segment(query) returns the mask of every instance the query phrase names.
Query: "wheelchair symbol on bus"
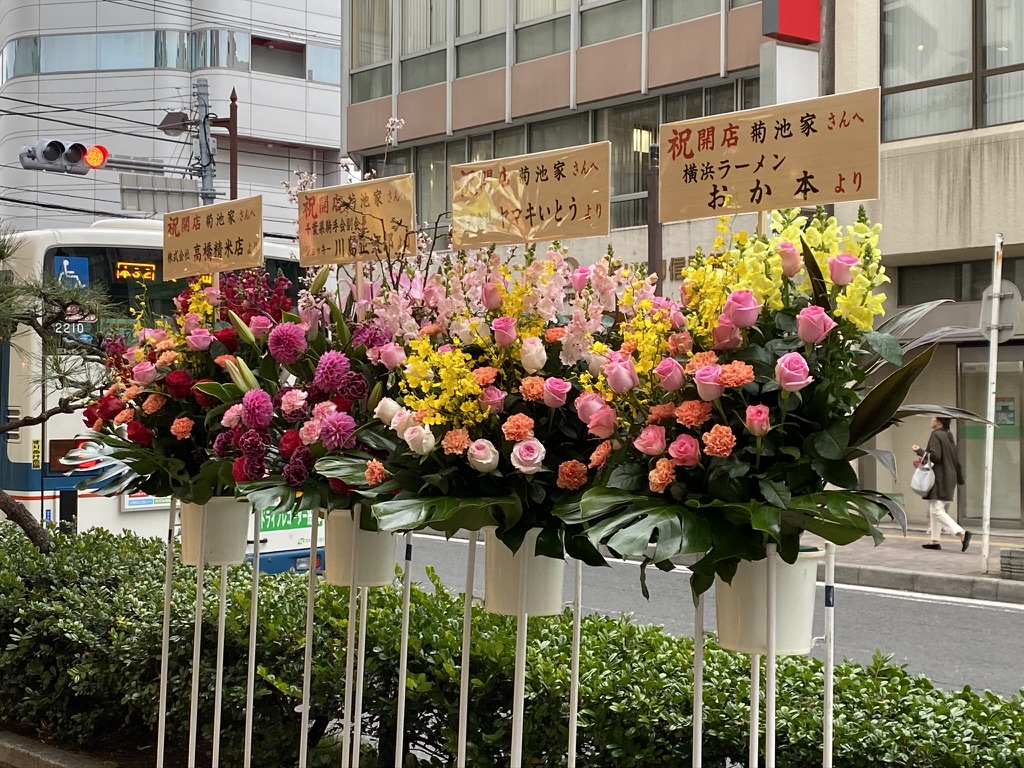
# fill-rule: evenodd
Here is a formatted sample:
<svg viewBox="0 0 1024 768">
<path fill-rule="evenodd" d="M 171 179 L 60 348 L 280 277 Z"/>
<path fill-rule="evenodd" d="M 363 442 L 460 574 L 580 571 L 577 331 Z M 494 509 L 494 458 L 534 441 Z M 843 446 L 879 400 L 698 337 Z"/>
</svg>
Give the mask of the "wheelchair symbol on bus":
<svg viewBox="0 0 1024 768">
<path fill-rule="evenodd" d="M 61 265 L 55 276 L 58 283 L 69 286 L 86 287 L 89 283 L 89 263 L 87 258 L 77 257 L 61 258 Z"/>
</svg>

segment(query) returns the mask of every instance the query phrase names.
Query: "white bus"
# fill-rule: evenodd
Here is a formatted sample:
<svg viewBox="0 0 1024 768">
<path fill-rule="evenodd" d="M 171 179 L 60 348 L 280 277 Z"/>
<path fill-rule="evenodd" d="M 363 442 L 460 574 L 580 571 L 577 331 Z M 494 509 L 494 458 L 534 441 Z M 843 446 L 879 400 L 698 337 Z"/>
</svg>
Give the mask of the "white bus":
<svg viewBox="0 0 1024 768">
<path fill-rule="evenodd" d="M 0 487 L 44 522 L 56 522 L 78 531 L 99 526 L 114 531 L 128 529 L 145 536 L 166 536 L 170 500 L 138 494 L 109 498 L 75 490 L 85 476 L 81 471 L 69 475 L 60 460 L 86 430 L 80 413 L 56 415 L 47 422 L 0 435 Z M 126 308 L 144 289 L 155 314 L 169 315 L 173 311 L 172 301 L 182 286 L 162 281 L 162 223 L 158 220 L 98 220 L 90 228 L 42 230 L 18 234 L 20 243 L 11 262 L 4 267 L 16 274 L 1 276 L 10 279 L 48 273 L 63 281 L 105 288 L 113 300 Z M 49 385 L 40 367 L 38 340 L 25 330 L 11 342 L 0 342 L 0 413 L 8 420 L 34 414 L 57 403 L 61 391 Z M 305 516 L 264 516 L 261 522 L 261 569 L 272 572 L 308 566 L 310 520 Z M 269 273 L 283 272 L 297 292 L 299 268 L 295 243 L 267 240 L 263 247 Z M 85 318 L 59 330 L 69 335 L 89 335 L 92 324 Z"/>
</svg>

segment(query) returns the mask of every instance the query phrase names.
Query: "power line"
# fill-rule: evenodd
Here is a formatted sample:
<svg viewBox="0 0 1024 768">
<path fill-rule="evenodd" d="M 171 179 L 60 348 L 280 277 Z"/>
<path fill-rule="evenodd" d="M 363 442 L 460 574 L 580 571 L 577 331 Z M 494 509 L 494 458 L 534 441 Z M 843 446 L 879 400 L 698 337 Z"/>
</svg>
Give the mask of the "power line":
<svg viewBox="0 0 1024 768">
<path fill-rule="evenodd" d="M 132 219 L 151 218 L 145 217 L 134 216 L 122 213 L 100 211 L 61 205 L 15 199 L 0 195 L 0 202 L 18 206 L 32 207 L 71 213 L 81 214 L 114 218 Z"/>
<path fill-rule="evenodd" d="M 0 108 L 0 114 L 5 114 L 10 116 L 31 118 L 43 121 L 112 134 L 122 135 L 137 138 L 150 139 L 156 141 L 160 141 L 177 145 L 182 143 L 173 139 L 157 136 L 140 136 L 135 133 L 126 131 L 122 131 L 112 128 L 103 128 L 93 125 L 89 125 L 62 120 L 44 115 L 12 111 Z"/>
<path fill-rule="evenodd" d="M 64 112 L 74 112 L 97 116 L 121 121 L 150 128 L 159 129 L 159 125 L 155 124 L 100 112 L 72 107 L 65 107 L 6 96 L 0 94 L 0 99 L 19 103 L 29 105 L 51 109 L 59 113 Z"/>
</svg>

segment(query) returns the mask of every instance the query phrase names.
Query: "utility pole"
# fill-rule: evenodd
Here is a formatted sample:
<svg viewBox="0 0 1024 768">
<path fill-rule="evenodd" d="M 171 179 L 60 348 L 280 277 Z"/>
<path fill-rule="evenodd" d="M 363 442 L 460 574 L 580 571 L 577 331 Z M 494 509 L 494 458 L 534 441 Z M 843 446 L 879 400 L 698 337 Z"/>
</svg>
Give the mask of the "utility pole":
<svg viewBox="0 0 1024 768">
<path fill-rule="evenodd" d="M 237 103 L 238 99 L 236 91 L 233 87 L 230 97 L 229 118 L 214 118 L 210 121 L 211 127 L 227 128 L 230 144 L 229 153 L 230 175 L 230 199 L 235 201 L 238 197 L 238 108 Z"/>
<path fill-rule="evenodd" d="M 216 151 L 216 144 L 211 132 L 211 121 L 209 97 L 209 84 L 206 78 L 196 79 L 197 123 L 196 153 L 199 158 L 198 170 L 201 181 L 200 196 L 205 206 L 215 203 L 216 195 L 213 184 L 216 173 L 215 162 L 213 156 Z"/>
</svg>

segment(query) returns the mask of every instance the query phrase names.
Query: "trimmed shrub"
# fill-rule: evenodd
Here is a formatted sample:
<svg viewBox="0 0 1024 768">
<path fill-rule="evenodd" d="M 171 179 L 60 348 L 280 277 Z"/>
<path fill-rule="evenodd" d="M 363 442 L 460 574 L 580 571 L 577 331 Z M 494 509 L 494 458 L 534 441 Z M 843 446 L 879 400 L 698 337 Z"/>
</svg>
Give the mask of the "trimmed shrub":
<svg viewBox="0 0 1024 768">
<path fill-rule="evenodd" d="M 33 726 L 42 737 L 69 744 L 135 741 L 153 744 L 158 710 L 164 551 L 162 542 L 98 531 L 75 536 L 56 535 L 54 552 L 41 556 L 13 526 L 0 525 L 0 723 Z M 842 664 L 836 668 L 835 766 L 1024 766 L 1022 698 L 936 690 L 926 678 L 911 676 L 879 655 L 870 665 Z M 579 752 L 582 766 L 689 765 L 691 749 L 693 643 L 626 619 L 590 616 L 584 618 L 581 669 Z M 459 691 L 462 600 L 432 577 L 432 591 L 413 588 L 405 743 L 417 752 L 408 765 L 451 765 L 456 748 Z M 303 575 L 261 576 L 253 765 L 270 768 L 294 766 L 297 760 L 307 582 Z M 508 765 L 515 619 L 490 614 L 474 609 L 468 763 L 474 766 Z M 572 616 L 567 612 L 557 617 L 530 620 L 524 753 L 537 766 L 565 764 Z M 364 766 L 393 765 L 400 628 L 401 590 L 388 588 L 370 592 L 363 730 L 368 739 Z M 334 730 L 343 701 L 348 590 L 323 584 L 318 591 L 311 713 L 312 765 L 336 764 L 338 751 Z M 704 756 L 708 767 L 746 759 L 749 708 L 749 657 L 720 650 L 709 642 L 706 651 Z M 821 762 L 822 673 L 819 661 L 785 656 L 778 662 L 778 766 L 811 766 Z M 241 764 L 251 571 L 243 566 L 229 569 L 225 654 L 222 756 L 225 765 Z M 195 570 L 178 566 L 174 583 L 168 707 L 171 765 L 184 761 L 190 696 Z M 218 571 L 209 570 L 205 592 L 200 717 L 208 750 L 213 719 Z"/>
</svg>

